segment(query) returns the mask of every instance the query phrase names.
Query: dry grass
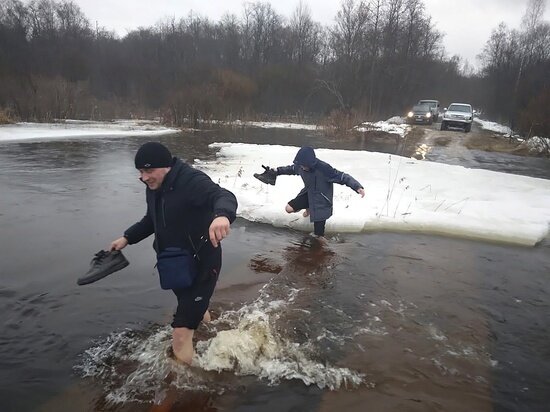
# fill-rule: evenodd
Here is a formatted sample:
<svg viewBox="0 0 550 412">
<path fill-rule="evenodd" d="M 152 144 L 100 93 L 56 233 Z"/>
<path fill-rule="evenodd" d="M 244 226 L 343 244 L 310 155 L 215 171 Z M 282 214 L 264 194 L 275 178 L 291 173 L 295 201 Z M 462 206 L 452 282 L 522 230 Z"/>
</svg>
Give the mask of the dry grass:
<svg viewBox="0 0 550 412">
<path fill-rule="evenodd" d="M 465 147 L 471 149 L 487 151 L 513 154 L 526 156 L 530 155 L 528 148 L 520 142 L 516 140 L 507 138 L 503 136 L 492 134 L 494 133 L 486 133 L 485 132 L 468 135 L 464 143 Z"/>
<path fill-rule="evenodd" d="M 14 119 L 9 115 L 8 111 L 4 110 L 5 109 L 0 109 L 0 124 L 9 124 L 14 123 Z"/>
<path fill-rule="evenodd" d="M 360 123 L 360 120 L 358 116 L 353 110 L 347 111 L 337 109 L 332 111 L 329 115 L 320 120 L 320 125 L 323 126 L 326 131 L 330 131 L 329 134 L 343 137 L 341 136 L 351 135 L 353 127 Z"/>
</svg>

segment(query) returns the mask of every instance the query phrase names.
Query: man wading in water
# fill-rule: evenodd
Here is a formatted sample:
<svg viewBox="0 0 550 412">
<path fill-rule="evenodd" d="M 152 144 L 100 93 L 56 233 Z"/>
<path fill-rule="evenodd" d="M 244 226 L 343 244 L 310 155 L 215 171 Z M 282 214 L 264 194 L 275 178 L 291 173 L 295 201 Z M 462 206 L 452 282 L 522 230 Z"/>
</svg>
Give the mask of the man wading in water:
<svg viewBox="0 0 550 412">
<path fill-rule="evenodd" d="M 165 146 L 157 142 L 148 142 L 141 146 L 135 156 L 135 166 L 139 171 L 141 181 L 147 185 L 146 192 L 147 211 L 144 217 L 125 231 L 124 236 L 111 242 L 111 250 L 121 250 L 129 244 L 137 243 L 155 233 L 154 248 L 157 253 L 157 261 L 161 284 L 164 289 L 172 289 L 177 298 L 178 304 L 172 323 L 173 331 L 172 347 L 175 358 L 190 365 L 194 354 L 193 343 L 193 334 L 202 320 L 210 321 L 208 308 L 220 271 L 222 253 L 220 243 L 229 233 L 230 227 L 236 216 L 237 200 L 231 192 L 217 185 L 204 173 L 194 168 L 172 155 Z"/>
</svg>

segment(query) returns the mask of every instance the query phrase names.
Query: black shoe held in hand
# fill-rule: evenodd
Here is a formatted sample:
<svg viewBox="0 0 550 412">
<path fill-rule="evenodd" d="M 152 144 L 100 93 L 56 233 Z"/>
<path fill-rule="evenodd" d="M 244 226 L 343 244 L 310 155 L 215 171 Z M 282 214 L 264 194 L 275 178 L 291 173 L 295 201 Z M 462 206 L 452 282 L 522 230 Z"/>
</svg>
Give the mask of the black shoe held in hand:
<svg viewBox="0 0 550 412">
<path fill-rule="evenodd" d="M 276 170 L 270 168 L 266 166 L 262 165 L 263 169 L 264 167 L 264 172 L 260 174 L 256 173 L 253 176 L 262 182 L 267 184 L 274 185 L 276 184 L 277 173 Z"/>
<path fill-rule="evenodd" d="M 129 263 L 121 251 L 114 250 L 109 252 L 102 250 L 96 253 L 90 264 L 90 268 L 83 277 L 78 278 L 77 283 L 79 285 L 86 285 L 97 281 L 115 272 L 120 270 L 129 265 Z"/>
</svg>

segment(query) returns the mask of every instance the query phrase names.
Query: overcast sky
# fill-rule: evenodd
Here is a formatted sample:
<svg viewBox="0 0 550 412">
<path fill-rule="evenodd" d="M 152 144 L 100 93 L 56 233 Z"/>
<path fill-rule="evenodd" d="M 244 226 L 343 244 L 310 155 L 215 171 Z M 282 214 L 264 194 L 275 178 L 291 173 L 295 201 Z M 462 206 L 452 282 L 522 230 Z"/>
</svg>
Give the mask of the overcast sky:
<svg viewBox="0 0 550 412">
<path fill-rule="evenodd" d="M 466 59 L 475 67 L 478 63 L 476 57 L 481 51 L 492 30 L 501 22 L 505 22 L 509 27 L 518 28 L 529 0 L 424 0 L 427 12 L 431 15 L 438 30 L 445 34 L 444 45 L 449 56 L 456 54 Z M 224 13 L 231 13 L 241 17 L 244 0 L 76 0 L 90 21 L 111 30 L 122 36 L 131 30 L 140 26 L 149 27 L 165 17 L 186 18 L 191 11 L 216 21 L 220 19 Z M 310 7 L 313 19 L 325 25 L 332 25 L 341 4 L 340 0 L 301 0 Z M 270 2 L 274 9 L 283 16 L 290 18 L 297 5 L 299 0 L 279 0 Z M 544 20 L 550 20 L 550 11 L 547 5 Z"/>
</svg>

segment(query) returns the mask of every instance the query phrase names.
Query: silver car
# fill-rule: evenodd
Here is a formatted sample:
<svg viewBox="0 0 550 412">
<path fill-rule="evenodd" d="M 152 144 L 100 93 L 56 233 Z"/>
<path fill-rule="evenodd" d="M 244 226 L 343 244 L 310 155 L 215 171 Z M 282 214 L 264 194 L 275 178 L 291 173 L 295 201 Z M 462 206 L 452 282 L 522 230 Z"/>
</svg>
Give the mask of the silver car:
<svg viewBox="0 0 550 412">
<path fill-rule="evenodd" d="M 459 103 L 452 103 L 449 107 L 445 109 L 442 120 L 441 125 L 441 130 L 446 130 L 450 127 L 455 127 L 462 128 L 466 132 L 470 132 L 473 119 L 473 110 L 471 104 Z"/>
</svg>

